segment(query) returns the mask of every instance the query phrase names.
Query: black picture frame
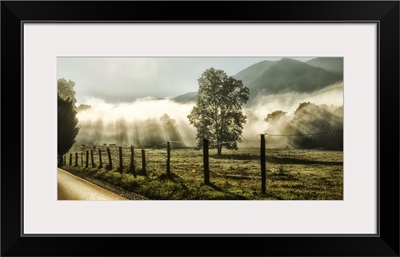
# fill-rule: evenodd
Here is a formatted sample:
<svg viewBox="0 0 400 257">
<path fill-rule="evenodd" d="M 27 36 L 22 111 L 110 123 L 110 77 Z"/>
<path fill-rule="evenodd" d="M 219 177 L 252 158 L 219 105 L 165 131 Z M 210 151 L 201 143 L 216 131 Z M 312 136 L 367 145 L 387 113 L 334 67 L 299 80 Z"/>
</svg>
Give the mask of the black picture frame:
<svg viewBox="0 0 400 257">
<path fill-rule="evenodd" d="M 148 2 L 118 1 L 114 2 L 100 1 L 74 2 L 30 1 L 1 1 L 1 123 L 1 255 L 6 256 L 166 256 L 174 255 L 179 256 L 310 256 L 399 256 L 399 1 L 329 1 L 291 2 L 287 1 L 225 2 Z M 24 236 L 22 230 L 21 174 L 23 141 L 22 84 L 22 23 L 27 22 L 110 22 L 108 21 L 127 22 L 230 22 L 310 22 L 377 23 L 379 28 L 378 47 L 378 150 L 378 233 L 372 236 L 358 235 L 168 235 L 129 236 L 107 235 Z"/>
</svg>

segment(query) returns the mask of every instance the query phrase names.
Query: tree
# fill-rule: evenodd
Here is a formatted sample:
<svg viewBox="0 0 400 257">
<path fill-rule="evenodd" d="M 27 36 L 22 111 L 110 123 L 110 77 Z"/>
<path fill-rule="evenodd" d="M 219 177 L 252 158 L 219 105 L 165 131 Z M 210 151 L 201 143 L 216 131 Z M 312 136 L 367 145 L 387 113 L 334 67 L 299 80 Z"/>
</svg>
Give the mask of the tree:
<svg viewBox="0 0 400 257">
<path fill-rule="evenodd" d="M 317 148 L 333 150 L 343 150 L 343 134 L 340 132 L 343 131 L 343 107 L 330 106 L 324 105 L 318 105 L 308 102 L 302 102 L 292 115 L 287 116 L 285 112 L 279 110 L 268 114 L 265 120 L 269 125 L 267 132 L 271 134 L 292 135 L 287 137 L 273 137 L 269 138 L 269 146 L 274 145 L 274 147 L 282 147 L 285 145 L 289 145 L 292 147 L 304 149 L 312 149 Z"/>
<path fill-rule="evenodd" d="M 91 105 L 81 104 L 77 107 L 77 110 L 78 112 L 86 110 L 88 110 L 93 107 Z"/>
<path fill-rule="evenodd" d="M 265 122 L 273 124 L 275 122 L 284 117 L 288 113 L 280 110 L 276 110 L 278 111 L 275 111 L 267 115 L 267 116 L 264 120 Z"/>
<path fill-rule="evenodd" d="M 315 134 L 314 136 L 302 137 L 294 137 L 293 140 L 296 146 L 306 149 L 320 148 L 332 150 L 343 150 L 343 134 L 339 132 L 343 130 L 343 114 L 339 112 L 335 113 L 336 107 L 329 107 L 325 105 L 318 105 L 308 102 L 302 102 L 294 113 L 292 122 L 290 126 L 298 131 L 294 133 L 309 134 Z M 324 132 L 334 131 L 329 133 L 324 133 Z M 319 133 L 323 134 L 318 135 Z"/>
<path fill-rule="evenodd" d="M 242 112 L 242 105 L 248 101 L 249 97 L 249 89 L 243 86 L 242 81 L 229 76 L 222 70 L 218 70 L 211 68 L 205 71 L 198 80 L 199 86 L 197 101 L 195 105 L 188 116 L 189 122 L 197 128 L 197 147 L 202 147 L 204 137 L 211 141 L 211 146 L 218 148 L 218 155 L 222 154 L 222 145 L 229 149 L 237 149 L 237 141 L 241 139 L 243 125 L 246 121 L 246 117 Z"/>
<path fill-rule="evenodd" d="M 58 95 L 65 100 L 68 98 L 71 99 L 74 106 L 76 102 L 75 93 L 76 95 L 74 88 L 75 84 L 76 83 L 71 80 L 67 81 L 66 79 L 62 78 L 60 80 L 59 78 L 57 82 L 58 90 Z"/>
<path fill-rule="evenodd" d="M 160 118 L 160 122 L 167 136 L 167 140 L 170 141 L 174 141 L 173 147 L 178 148 L 184 147 L 186 146 L 183 141 L 182 137 L 177 127 L 176 121 L 169 116 L 168 114 L 164 113 Z"/>
<path fill-rule="evenodd" d="M 68 152 L 71 147 L 75 142 L 75 138 L 79 130 L 78 125 L 77 127 L 78 121 L 76 117 L 77 112 L 73 103 L 69 98 L 65 99 L 58 94 L 58 156 L 59 160 L 58 165 L 61 166 L 62 164 L 62 156 Z"/>
</svg>

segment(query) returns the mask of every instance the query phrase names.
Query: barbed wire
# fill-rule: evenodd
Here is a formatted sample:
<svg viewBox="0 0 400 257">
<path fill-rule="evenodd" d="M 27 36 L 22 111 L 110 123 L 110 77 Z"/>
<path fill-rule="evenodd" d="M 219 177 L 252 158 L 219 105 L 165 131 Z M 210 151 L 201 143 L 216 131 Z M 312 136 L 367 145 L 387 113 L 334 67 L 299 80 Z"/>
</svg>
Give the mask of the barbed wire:
<svg viewBox="0 0 400 257">
<path fill-rule="evenodd" d="M 260 135 L 256 135 L 248 138 L 243 138 L 242 141 L 245 142 L 252 141 L 256 141 L 254 139 L 258 138 L 259 136 Z"/>
<path fill-rule="evenodd" d="M 264 135 L 274 137 L 283 137 L 302 136 L 314 136 L 327 134 L 334 133 L 341 133 L 344 131 L 335 130 L 337 131 L 329 131 L 314 133 L 307 133 L 287 134 L 271 134 L 264 132 Z M 256 135 L 251 137 L 245 138 L 238 140 L 227 141 L 223 141 L 209 140 L 211 144 L 209 145 L 224 144 L 229 144 L 237 142 L 241 143 L 242 142 L 256 141 L 257 140 L 253 140 L 263 134 L 259 134 L 261 135 Z"/>
<path fill-rule="evenodd" d="M 286 137 L 309 136 L 315 136 L 333 133 L 343 133 L 343 130 L 330 130 L 332 131 L 327 131 L 315 133 L 307 133 L 285 134 L 270 134 L 266 132 L 262 134 L 255 135 L 250 137 L 243 138 L 238 140 L 227 141 L 223 141 L 209 140 L 210 144 L 210 146 L 223 145 L 231 144 L 236 143 L 240 143 L 252 141 L 257 141 L 256 137 L 257 138 L 261 135 L 265 135 L 271 137 Z M 172 141 L 167 141 L 157 145 L 151 146 L 141 146 L 131 145 L 136 149 L 151 149 L 151 150 L 155 149 L 160 148 L 165 145 L 167 145 L 167 142 L 174 143 L 184 143 L 187 141 L 181 140 L 170 140 Z M 103 145 L 95 145 L 97 149 L 97 147 L 120 147 L 116 145 L 107 146 Z M 128 149 L 132 146 L 121 146 L 125 149 Z M 87 146 L 86 145 L 84 149 L 89 149 L 92 147 Z M 80 153 L 84 153 L 82 148 Z"/>
<path fill-rule="evenodd" d="M 325 131 L 327 132 L 311 133 L 294 134 L 281 134 L 279 135 L 277 134 L 273 134 L 263 133 L 267 136 L 271 136 L 272 137 L 276 136 L 277 137 L 282 136 L 282 137 L 299 136 L 311 136 L 327 134 L 332 133 L 343 133 L 343 131 Z"/>
<path fill-rule="evenodd" d="M 152 147 L 147 147 L 150 149 L 152 149 L 161 148 L 159 147 L 167 144 L 167 142 L 163 142 L 165 143 L 162 143 L 158 145 L 156 145 Z"/>
</svg>

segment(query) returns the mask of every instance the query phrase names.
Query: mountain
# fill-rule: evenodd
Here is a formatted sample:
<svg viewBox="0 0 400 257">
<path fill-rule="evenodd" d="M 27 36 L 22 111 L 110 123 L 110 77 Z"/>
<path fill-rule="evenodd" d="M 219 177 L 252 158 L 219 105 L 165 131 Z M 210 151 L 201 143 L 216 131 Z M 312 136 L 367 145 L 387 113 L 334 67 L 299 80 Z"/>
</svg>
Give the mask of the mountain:
<svg viewBox="0 0 400 257">
<path fill-rule="evenodd" d="M 275 61 L 268 61 L 266 60 L 252 65 L 236 74 L 237 75 L 233 76 L 235 79 L 242 80 L 242 81 L 244 85 L 248 85 L 252 83 L 258 77 L 264 72 L 272 65 L 277 62 Z"/>
<path fill-rule="evenodd" d="M 254 64 L 239 72 L 233 77 L 242 81 L 244 85 L 250 89 L 250 98 L 248 103 L 250 103 L 259 95 L 275 94 L 291 92 L 310 93 L 322 89 L 335 83 L 343 81 L 343 58 L 329 57 L 311 59 L 308 63 L 288 58 L 284 58 L 278 61 L 264 61 Z M 197 97 L 197 92 L 191 92 L 176 97 L 171 100 L 181 103 L 195 102 Z"/>
<path fill-rule="evenodd" d="M 314 59 L 313 59 L 306 62 L 308 64 L 312 66 L 321 68 L 334 73 L 341 74 L 343 77 L 343 58 L 341 57 L 319 57 Z"/>
<path fill-rule="evenodd" d="M 183 103 L 196 102 L 197 96 L 197 92 L 188 92 L 190 93 L 183 94 L 171 99 L 172 100 L 179 103 Z"/>
<path fill-rule="evenodd" d="M 286 58 L 284 58 L 272 65 L 252 82 L 248 86 L 250 90 L 250 98 L 254 98 L 257 94 L 274 94 L 290 92 L 312 92 L 341 81 L 343 80 L 342 75 L 324 70 L 324 69 L 312 66 L 306 63 L 297 60 Z"/>
</svg>

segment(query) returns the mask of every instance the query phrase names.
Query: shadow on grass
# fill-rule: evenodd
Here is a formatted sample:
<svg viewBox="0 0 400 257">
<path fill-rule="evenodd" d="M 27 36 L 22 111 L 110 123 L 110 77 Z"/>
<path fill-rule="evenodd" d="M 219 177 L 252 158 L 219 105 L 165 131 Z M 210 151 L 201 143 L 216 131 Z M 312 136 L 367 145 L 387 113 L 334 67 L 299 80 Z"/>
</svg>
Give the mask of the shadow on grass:
<svg viewBox="0 0 400 257">
<path fill-rule="evenodd" d="M 221 188 L 216 185 L 212 183 L 208 183 L 210 184 L 204 184 L 212 188 L 217 191 L 224 192 L 226 192 L 221 189 L 223 188 Z"/>
<path fill-rule="evenodd" d="M 310 164 L 331 165 L 343 165 L 343 162 L 318 161 L 305 159 L 292 158 L 284 157 L 276 157 L 266 156 L 266 161 L 271 163 L 282 164 Z M 224 160 L 260 160 L 260 156 L 258 155 L 253 155 L 249 154 L 245 155 L 241 154 L 228 154 L 219 156 L 216 154 L 212 155 L 210 155 L 210 158 Z"/>
<path fill-rule="evenodd" d="M 225 159 L 232 160 L 230 159 L 237 160 L 260 160 L 260 156 L 259 155 L 245 154 L 224 154 L 220 156 L 216 154 L 212 154 L 214 155 L 210 155 L 210 158 L 219 159 Z"/>
<path fill-rule="evenodd" d="M 208 184 L 205 184 L 208 186 L 212 188 L 217 191 L 224 193 L 233 197 L 231 200 L 244 200 L 248 200 L 248 198 L 244 196 L 237 194 L 224 190 L 220 187 L 212 183 Z M 226 200 L 230 200 L 231 199 L 228 199 Z"/>
<path fill-rule="evenodd" d="M 255 178 L 253 177 L 248 175 L 244 175 L 230 174 L 226 174 L 219 176 L 222 177 L 226 179 L 241 180 L 252 180 Z"/>
<path fill-rule="evenodd" d="M 267 155 L 266 160 L 267 162 L 279 164 L 311 164 L 330 165 L 343 165 L 343 162 L 333 162 L 319 161 L 302 159 L 290 158 L 269 157 L 268 157 Z"/>
<path fill-rule="evenodd" d="M 175 182 L 180 183 L 184 183 L 184 181 L 180 176 L 173 173 L 168 174 L 162 173 L 164 174 L 158 175 L 157 179 L 161 181 L 169 180 Z"/>
<path fill-rule="evenodd" d="M 279 181 L 297 181 L 300 179 L 295 176 L 295 175 L 288 173 L 283 174 L 277 173 L 273 173 L 270 175 L 270 179 L 271 179 Z"/>
</svg>

